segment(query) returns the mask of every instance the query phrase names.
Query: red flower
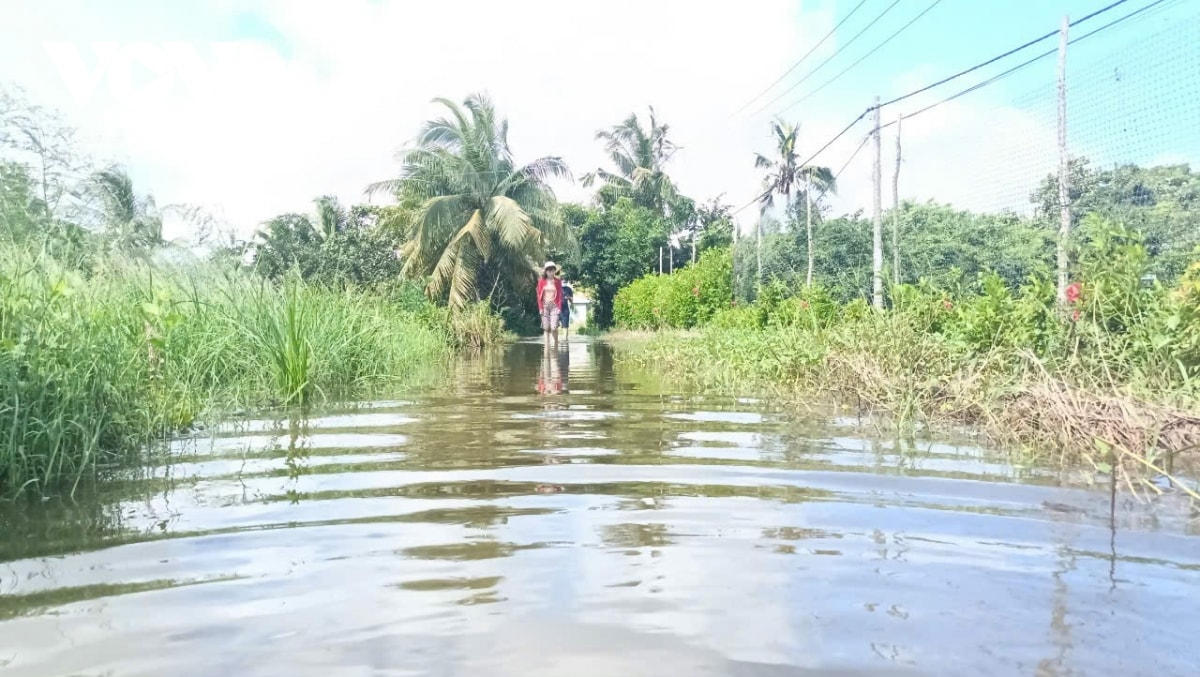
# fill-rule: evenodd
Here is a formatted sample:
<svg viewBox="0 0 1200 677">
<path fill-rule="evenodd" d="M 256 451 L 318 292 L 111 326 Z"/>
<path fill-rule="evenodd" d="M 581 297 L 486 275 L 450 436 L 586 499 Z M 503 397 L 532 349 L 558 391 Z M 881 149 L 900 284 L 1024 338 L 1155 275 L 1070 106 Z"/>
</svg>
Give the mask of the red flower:
<svg viewBox="0 0 1200 677">
<path fill-rule="evenodd" d="M 944 310 L 948 311 L 952 309 L 953 305 L 951 301 L 947 299 L 944 299 L 942 305 Z"/>
<path fill-rule="evenodd" d="M 1082 290 L 1082 285 L 1078 282 L 1074 282 L 1066 288 L 1065 293 L 1067 300 L 1071 303 L 1076 303 L 1080 298 Z"/>
<path fill-rule="evenodd" d="M 1076 309 L 1072 314 L 1072 320 L 1073 322 L 1077 322 L 1080 318 L 1081 314 L 1080 310 Z"/>
</svg>

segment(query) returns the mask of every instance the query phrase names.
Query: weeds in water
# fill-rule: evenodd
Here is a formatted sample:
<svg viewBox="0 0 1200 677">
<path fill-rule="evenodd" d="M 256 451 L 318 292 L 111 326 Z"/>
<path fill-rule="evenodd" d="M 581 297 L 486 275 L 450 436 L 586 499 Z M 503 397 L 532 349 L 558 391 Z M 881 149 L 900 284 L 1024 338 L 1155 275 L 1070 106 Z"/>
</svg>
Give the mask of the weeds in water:
<svg viewBox="0 0 1200 677">
<path fill-rule="evenodd" d="M 282 298 L 278 298 L 274 291 L 264 285 L 255 290 L 252 296 L 254 303 L 248 308 L 232 305 L 237 313 L 238 328 L 252 343 L 257 352 L 267 357 L 277 394 L 283 404 L 304 403 L 310 396 L 313 384 L 311 378 L 312 347 L 309 341 L 312 330 L 308 325 L 310 317 L 299 295 L 300 284 L 294 277 L 285 280 Z"/>
<path fill-rule="evenodd" d="M 505 330 L 503 320 L 493 312 L 486 302 L 469 305 L 460 311 L 455 311 L 447 309 L 443 311 L 447 319 L 453 341 L 459 348 L 479 349 L 505 342 L 511 338 Z"/>
<path fill-rule="evenodd" d="M 454 317 L 429 304 L 400 306 L 384 295 L 311 286 L 293 277 L 280 286 L 233 270 L 223 271 L 206 265 L 182 266 L 165 271 L 143 261 L 112 258 L 87 274 L 63 266 L 49 256 L 7 246 L 0 253 L 0 495 L 72 491 L 78 483 L 143 459 L 151 440 L 192 425 L 197 418 L 217 408 L 268 403 L 298 405 L 354 388 L 406 378 L 424 364 L 448 358 L 456 344 L 479 346 L 500 340 L 499 320 L 482 308 Z"/>
<path fill-rule="evenodd" d="M 951 294 L 927 284 L 893 286 L 889 292 L 891 310 L 876 313 L 861 301 L 838 307 L 816 287 L 792 295 L 768 285 L 753 305 L 719 311 L 700 331 L 661 333 L 629 350 L 633 358 L 700 387 L 739 390 L 759 390 L 787 396 L 834 399 L 859 409 L 886 412 L 899 424 L 953 422 L 977 425 L 1010 449 L 1040 450 L 1041 461 L 1101 463 L 1100 447 L 1124 450 L 1108 463 L 1112 472 L 1131 473 L 1149 468 L 1170 476 L 1168 463 L 1200 447 L 1200 262 L 1193 264 L 1174 289 L 1143 282 L 1149 259 L 1138 237 L 1120 228 L 1094 221 L 1088 224 L 1089 239 L 1078 256 L 1078 276 L 1065 309 L 1057 305 L 1053 283 L 1036 278 L 1014 291 L 994 275 L 982 275 L 974 294 Z"/>
</svg>

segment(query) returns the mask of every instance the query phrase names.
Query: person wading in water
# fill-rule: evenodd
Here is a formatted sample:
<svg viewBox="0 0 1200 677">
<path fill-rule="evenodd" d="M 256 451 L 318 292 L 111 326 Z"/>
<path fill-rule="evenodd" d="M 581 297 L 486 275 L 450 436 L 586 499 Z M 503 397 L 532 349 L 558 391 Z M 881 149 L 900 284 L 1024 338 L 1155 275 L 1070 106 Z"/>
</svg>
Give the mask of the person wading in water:
<svg viewBox="0 0 1200 677">
<path fill-rule="evenodd" d="M 562 310 L 562 303 L 563 295 L 561 279 L 556 276 L 557 267 L 555 263 L 551 261 L 546 263 L 538 280 L 537 289 L 538 307 L 540 311 L 542 327 L 547 345 L 553 339 L 554 344 L 558 343 L 558 328 Z"/>
<path fill-rule="evenodd" d="M 566 341 L 569 341 L 569 330 L 572 311 L 573 313 L 573 289 L 569 283 L 564 283 L 562 289 L 562 310 L 560 320 L 560 325 L 564 332 Z"/>
</svg>

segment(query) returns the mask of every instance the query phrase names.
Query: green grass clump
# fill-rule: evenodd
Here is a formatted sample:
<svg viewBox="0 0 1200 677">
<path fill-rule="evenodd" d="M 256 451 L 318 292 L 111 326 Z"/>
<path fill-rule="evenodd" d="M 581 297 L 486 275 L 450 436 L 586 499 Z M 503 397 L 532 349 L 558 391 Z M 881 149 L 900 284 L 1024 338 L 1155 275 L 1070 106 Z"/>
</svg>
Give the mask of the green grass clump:
<svg viewBox="0 0 1200 677">
<path fill-rule="evenodd" d="M 394 295 L 311 286 L 293 277 L 278 285 L 235 270 L 204 264 L 168 268 L 141 261 L 110 258 L 86 273 L 59 264 L 54 258 L 15 247 L 4 247 L 0 260 L 0 495 L 70 491 L 80 482 L 142 459 L 151 440 L 192 425 L 200 415 L 225 407 L 258 404 L 302 405 L 365 385 L 404 379 L 422 365 L 448 357 L 456 345 L 484 345 L 502 339 L 497 319 L 484 308 L 454 316 L 425 302 L 400 301 Z"/>
</svg>

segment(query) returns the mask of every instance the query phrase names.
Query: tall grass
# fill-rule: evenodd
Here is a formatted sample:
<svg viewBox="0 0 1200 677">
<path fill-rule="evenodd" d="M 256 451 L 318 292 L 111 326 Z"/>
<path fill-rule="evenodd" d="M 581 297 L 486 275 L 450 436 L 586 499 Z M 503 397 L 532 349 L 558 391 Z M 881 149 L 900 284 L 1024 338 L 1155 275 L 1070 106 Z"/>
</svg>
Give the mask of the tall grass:
<svg viewBox="0 0 1200 677">
<path fill-rule="evenodd" d="M 1106 472 L 1120 466 L 1131 484 L 1134 471 L 1150 468 L 1169 474 L 1178 458 L 1200 462 L 1200 390 L 1200 259 L 1171 287 L 1143 282 L 1149 258 L 1138 237 L 1120 228 L 1095 226 L 1088 244 L 1080 250 L 1068 307 L 1057 307 L 1053 281 L 1034 278 L 1017 290 L 1010 289 L 995 275 L 983 275 L 974 291 L 952 294 L 927 285 L 898 285 L 889 290 L 890 309 L 877 313 L 860 300 L 842 307 L 815 287 L 790 292 L 767 286 L 752 306 L 721 310 L 699 332 L 666 331 L 630 344 L 626 355 L 700 387 L 739 391 L 756 390 L 798 399 L 833 399 L 867 412 L 885 413 L 899 424 L 956 422 L 976 425 L 1002 445 L 1057 463 L 1089 463 Z"/>
<path fill-rule="evenodd" d="M 383 295 L 312 287 L 294 278 L 278 286 L 235 271 L 202 266 L 167 269 L 139 261 L 111 259 L 86 274 L 36 252 L 6 246 L 0 253 L 0 495 L 72 491 L 80 482 L 139 459 L 151 439 L 194 424 L 197 418 L 225 406 L 268 403 L 298 405 L 368 384 L 407 378 L 421 365 L 448 357 L 456 343 L 481 344 L 499 338 L 487 319 L 470 314 L 458 328 L 448 314 L 427 305 L 400 304 Z"/>
</svg>

